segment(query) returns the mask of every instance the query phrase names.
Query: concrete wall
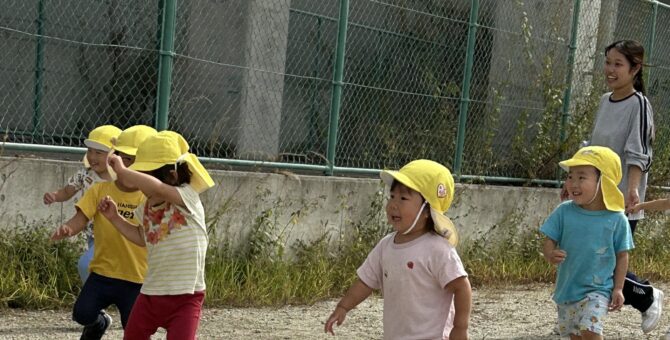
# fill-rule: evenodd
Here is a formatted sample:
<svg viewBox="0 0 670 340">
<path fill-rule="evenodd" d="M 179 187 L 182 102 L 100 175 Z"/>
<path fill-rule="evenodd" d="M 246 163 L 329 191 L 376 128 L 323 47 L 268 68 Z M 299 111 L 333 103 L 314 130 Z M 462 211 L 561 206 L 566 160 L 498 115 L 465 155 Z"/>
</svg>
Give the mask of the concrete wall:
<svg viewBox="0 0 670 340">
<path fill-rule="evenodd" d="M 385 194 L 379 179 L 312 176 L 300 176 L 289 173 L 278 174 L 209 170 L 218 185 L 202 195 L 209 225 L 233 245 L 243 245 L 250 230 L 262 223 L 272 224 L 287 246 L 299 239 L 307 242 L 328 233 L 334 242 L 357 224 L 371 217 L 383 218 L 383 205 L 379 198 Z M 499 226 L 513 224 L 520 230 L 536 228 L 558 203 L 558 189 L 471 185 L 457 185 L 455 202 L 448 213 L 458 228 L 462 239 L 476 239 Z M 70 175 L 80 167 L 80 163 L 37 159 L 2 157 L 0 161 L 0 216 L 3 222 L 0 228 L 10 228 L 25 224 L 40 224 L 47 228 L 55 228 L 58 224 L 72 216 L 74 210 L 72 202 L 47 206 L 42 205 L 43 193 L 61 187 Z"/>
</svg>

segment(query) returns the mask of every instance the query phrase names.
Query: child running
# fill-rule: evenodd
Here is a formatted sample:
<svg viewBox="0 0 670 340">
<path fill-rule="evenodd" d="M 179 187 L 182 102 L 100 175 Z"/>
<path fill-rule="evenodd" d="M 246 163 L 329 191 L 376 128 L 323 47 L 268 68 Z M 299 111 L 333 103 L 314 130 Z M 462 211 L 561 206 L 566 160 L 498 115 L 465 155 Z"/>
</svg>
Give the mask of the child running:
<svg viewBox="0 0 670 340">
<path fill-rule="evenodd" d="M 146 247 L 148 251 L 148 269 L 145 281 L 124 332 L 124 338 L 133 340 L 148 339 L 161 327 L 167 329 L 167 339 L 195 339 L 205 293 L 205 258 L 208 241 L 204 210 L 198 194 L 212 187 L 214 183 L 195 155 L 188 152 L 188 144 L 180 134 L 170 131 L 162 131 L 146 140 L 140 145 L 135 163 L 127 169 L 117 156 L 110 156 L 109 162 L 120 180 L 128 186 L 139 188 L 148 197 L 137 210 L 141 221 L 139 229 L 136 223 L 123 219 L 117 210 L 119 205 L 114 197 L 107 197 L 99 204 L 99 209 L 127 239 L 139 246 Z"/>
<path fill-rule="evenodd" d="M 603 321 L 608 311 L 619 310 L 624 304 L 623 288 L 628 262 L 628 251 L 633 249 L 633 241 L 627 219 L 624 213 L 624 198 L 617 186 L 621 180 L 622 175 L 620 159 L 610 148 L 597 146 L 591 146 L 580 149 L 571 159 L 558 163 L 568 174 L 566 186 L 570 200 L 561 203 L 539 229 L 546 237 L 543 248 L 544 258 L 552 264 L 558 265 L 556 285 L 553 298 L 558 307 L 558 329 L 561 337 L 570 337 L 570 339 L 603 339 Z"/>
<path fill-rule="evenodd" d="M 357 272 L 358 278 L 339 302 L 325 324 L 325 331 L 334 334 L 333 325 L 342 325 L 348 312 L 368 297 L 374 289 L 381 289 L 384 297 L 383 324 L 385 339 L 467 339 L 471 304 L 471 287 L 462 263 L 454 247 L 458 239 L 453 223 L 444 214 L 450 206 L 454 195 L 454 182 L 450 171 L 440 164 L 429 160 L 416 160 L 407 164 L 398 171 L 384 171 L 379 175 L 390 189 L 390 196 L 386 205 L 387 219 L 395 231 L 383 238 L 374 248 Z"/>
<path fill-rule="evenodd" d="M 84 142 L 87 148 L 83 161 L 84 167 L 71 176 L 65 186 L 53 192 L 48 192 L 44 194 L 43 199 L 44 204 L 48 205 L 58 202 L 64 202 L 75 196 L 75 203 L 79 200 L 85 191 L 95 183 L 99 182 L 112 180 L 111 176 L 108 170 L 106 158 L 113 146 L 111 141 L 117 138 L 121 131 L 119 128 L 111 125 L 104 125 L 96 128 L 89 132 L 88 138 Z M 89 274 L 89 265 L 94 253 L 94 245 L 93 226 L 90 220 L 85 229 L 87 241 L 87 245 L 86 249 L 79 259 L 77 268 L 82 283 L 85 282 Z"/>
<path fill-rule="evenodd" d="M 90 187 L 76 205 L 76 214 L 52 234 L 52 240 L 58 240 L 76 235 L 84 229 L 88 221 L 93 220 L 95 249 L 89 268 L 90 273 L 75 303 L 73 310 L 73 320 L 84 326 L 81 340 L 97 340 L 101 338 L 112 323 L 112 318 L 103 310 L 112 304 L 116 305 L 121 316 L 122 327 L 125 327 L 133 305 L 141 287 L 147 267 L 146 250 L 126 240 L 111 224 L 109 220 L 97 211 L 98 204 L 105 197 L 113 197 L 119 204 L 119 209 L 124 217 L 135 222 L 135 210 L 144 198 L 142 192 L 133 187 L 124 185 L 120 180 L 97 183 Z M 118 136 L 114 147 L 128 165 L 132 163 L 137 145 L 156 130 L 146 127 L 134 127 L 125 130 Z"/>
</svg>

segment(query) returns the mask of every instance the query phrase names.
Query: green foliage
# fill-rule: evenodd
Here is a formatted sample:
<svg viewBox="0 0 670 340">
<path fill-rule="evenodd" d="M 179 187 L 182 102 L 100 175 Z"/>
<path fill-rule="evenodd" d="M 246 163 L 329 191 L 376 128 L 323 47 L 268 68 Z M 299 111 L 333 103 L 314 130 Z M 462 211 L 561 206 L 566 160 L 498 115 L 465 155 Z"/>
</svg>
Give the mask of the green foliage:
<svg viewBox="0 0 670 340">
<path fill-rule="evenodd" d="M 243 251 L 231 250 L 229 243 L 223 242 L 225 236 L 212 230 L 206 262 L 207 295 L 206 304 L 210 306 L 273 306 L 291 304 L 309 304 L 319 300 L 341 297 L 356 278 L 356 270 L 376 243 L 390 231 L 383 214 L 383 195 L 380 190 L 372 199 L 364 219 L 357 222 L 347 222 L 340 233 L 325 233 L 310 242 L 299 241 L 289 244 L 286 238 L 273 238 L 272 233 L 286 229 L 286 222 L 277 216 L 289 216 L 289 220 L 299 218 L 280 201 L 274 207 L 258 212 L 247 242 L 254 245 Z M 4 264 L 0 269 L 0 308 L 69 308 L 73 303 L 81 286 L 76 270 L 76 263 L 81 251 L 82 242 L 49 242 L 48 231 L 44 227 L 31 226 L 7 230 L 0 243 L 0 260 Z M 488 286 L 555 281 L 555 267 L 546 262 L 540 253 L 543 238 L 536 229 L 519 231 L 522 215 L 513 212 L 495 226 L 473 240 L 460 244 L 457 248 L 474 286 Z M 639 276 L 654 280 L 670 280 L 670 271 L 666 265 L 670 260 L 670 246 L 666 241 L 670 236 L 670 218 L 655 213 L 640 223 L 635 237 L 636 249 L 632 252 L 630 266 Z M 285 250 L 291 246 L 290 258 Z M 307 209 L 303 206 L 297 210 Z"/>
<path fill-rule="evenodd" d="M 71 304 L 78 293 L 81 285 L 76 267 L 77 262 L 80 252 L 82 242 L 49 242 L 49 230 L 37 224 L 13 229 L 9 228 L 3 230 L 3 236 L 0 240 L 0 293 L 0 307 L 25 308 L 51 308 Z"/>
<path fill-rule="evenodd" d="M 520 284 L 532 282 L 551 282 L 555 276 L 555 272 L 552 266 L 545 261 L 541 254 L 543 238 L 537 229 L 522 231 L 518 230 L 522 216 L 515 213 L 509 215 L 499 223 L 472 241 L 459 245 L 459 252 L 464 263 L 466 270 L 473 285 L 492 285 L 516 283 Z"/>
<path fill-rule="evenodd" d="M 249 248 L 240 252 L 235 252 L 225 247 L 217 247 L 218 241 L 211 238 L 207 258 L 207 305 L 235 305 L 240 306 L 312 303 L 322 299 L 342 295 L 354 280 L 356 268 L 360 265 L 379 239 L 389 231 L 380 214 L 383 198 L 380 191 L 372 200 L 365 219 L 346 228 L 351 231 L 351 235 L 338 234 L 334 245 L 327 232 L 311 242 L 297 241 L 291 245 L 286 244 L 285 232 L 290 224 L 296 223 L 302 212 L 311 209 L 303 205 L 295 211 L 287 213 L 285 201 L 276 200 L 271 208 L 260 211 L 256 217 L 248 240 Z M 288 259 L 284 251 L 290 246 L 293 248 L 292 257 Z M 289 215 L 289 223 L 281 222 L 285 214 Z"/>
<path fill-rule="evenodd" d="M 660 280 L 668 280 L 670 277 L 670 269 L 667 264 L 670 259 L 670 245 L 667 241 L 670 237 L 670 217 L 657 213 L 647 213 L 647 218 L 638 223 L 634 236 L 635 248 L 630 254 L 629 259 L 629 268 L 639 276 L 653 281 Z"/>
</svg>

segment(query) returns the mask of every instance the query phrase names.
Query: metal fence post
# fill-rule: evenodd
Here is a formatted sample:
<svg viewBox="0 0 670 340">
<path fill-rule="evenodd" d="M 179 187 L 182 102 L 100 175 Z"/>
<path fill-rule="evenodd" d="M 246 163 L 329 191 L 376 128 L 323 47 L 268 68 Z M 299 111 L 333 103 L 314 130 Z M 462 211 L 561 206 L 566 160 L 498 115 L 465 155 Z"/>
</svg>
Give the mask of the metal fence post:
<svg viewBox="0 0 670 340">
<path fill-rule="evenodd" d="M 646 51 L 647 58 L 646 63 L 653 65 L 654 47 L 655 42 L 656 38 L 656 29 L 658 10 L 658 1 L 653 1 L 653 11 L 652 24 L 648 39 Z M 646 75 L 643 74 L 646 84 L 650 84 L 651 72 L 648 67 Z"/>
<path fill-rule="evenodd" d="M 460 100 L 458 129 L 454 165 L 454 173 L 457 181 L 461 175 L 462 158 L 466 132 L 466 125 L 470 99 L 470 89 L 474 59 L 476 39 L 476 34 L 479 5 L 479 0 L 471 0 L 471 9 L 469 19 L 468 37 L 467 41 L 466 60 Z"/>
<path fill-rule="evenodd" d="M 44 50 L 43 33 L 44 35 L 44 5 L 43 0 L 38 1 L 38 10 L 36 24 L 36 45 L 35 68 L 34 72 L 35 76 L 34 85 L 33 114 L 33 129 L 32 134 L 34 139 L 36 134 L 41 134 L 41 105 L 43 90 L 43 72 Z"/>
<path fill-rule="evenodd" d="M 560 143 L 562 146 L 566 139 L 566 128 L 570 115 L 570 107 L 572 84 L 574 64 L 575 64 L 575 56 L 579 23 L 579 17 L 581 4 L 581 0 L 573 0 L 573 14 L 569 50 L 567 63 L 566 86 L 564 93 L 559 135 Z M 560 168 L 556 167 L 556 187 L 561 187 L 560 173 L 561 175 Z"/>
<path fill-rule="evenodd" d="M 161 28 L 161 41 L 158 71 L 157 108 L 156 109 L 156 130 L 164 130 L 168 128 L 168 119 L 170 95 L 172 80 L 172 67 L 175 54 L 174 49 L 175 23 L 176 19 L 176 0 L 164 0 Z"/>
<path fill-rule="evenodd" d="M 578 31 L 580 6 L 580 0 L 574 0 L 573 4 L 573 14 L 569 49 L 567 65 L 566 86 L 564 94 L 562 110 L 560 133 L 560 142 L 563 143 L 566 137 L 566 127 L 570 114 L 570 105 L 572 85 L 573 71 L 575 61 L 576 43 Z"/>
<path fill-rule="evenodd" d="M 326 171 L 326 175 L 333 175 L 333 168 L 335 164 L 335 154 L 337 139 L 342 94 L 345 52 L 345 48 L 348 22 L 349 0 L 340 0 L 338 27 L 338 33 L 336 50 L 332 85 L 333 85 L 329 123 L 329 129 L 327 151 L 327 158 L 328 162 Z"/>
</svg>

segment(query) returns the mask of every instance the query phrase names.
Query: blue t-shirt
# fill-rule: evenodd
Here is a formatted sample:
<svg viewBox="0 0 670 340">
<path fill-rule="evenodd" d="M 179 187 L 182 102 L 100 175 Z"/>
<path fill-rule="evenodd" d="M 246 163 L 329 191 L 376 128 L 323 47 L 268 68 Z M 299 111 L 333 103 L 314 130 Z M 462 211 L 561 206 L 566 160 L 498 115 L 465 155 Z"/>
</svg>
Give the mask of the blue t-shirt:
<svg viewBox="0 0 670 340">
<path fill-rule="evenodd" d="M 558 266 L 556 287 L 553 298 L 556 303 L 568 303 L 582 300 L 589 293 L 599 293 L 610 298 L 614 283 L 613 278 L 617 253 L 630 250 L 634 248 L 632 237 L 628 221 L 623 212 L 614 212 L 606 210 L 594 211 L 583 209 L 571 201 L 566 201 L 559 205 L 540 228 L 540 232 L 556 242 L 558 247 L 566 252 L 566 259 Z"/>
</svg>

